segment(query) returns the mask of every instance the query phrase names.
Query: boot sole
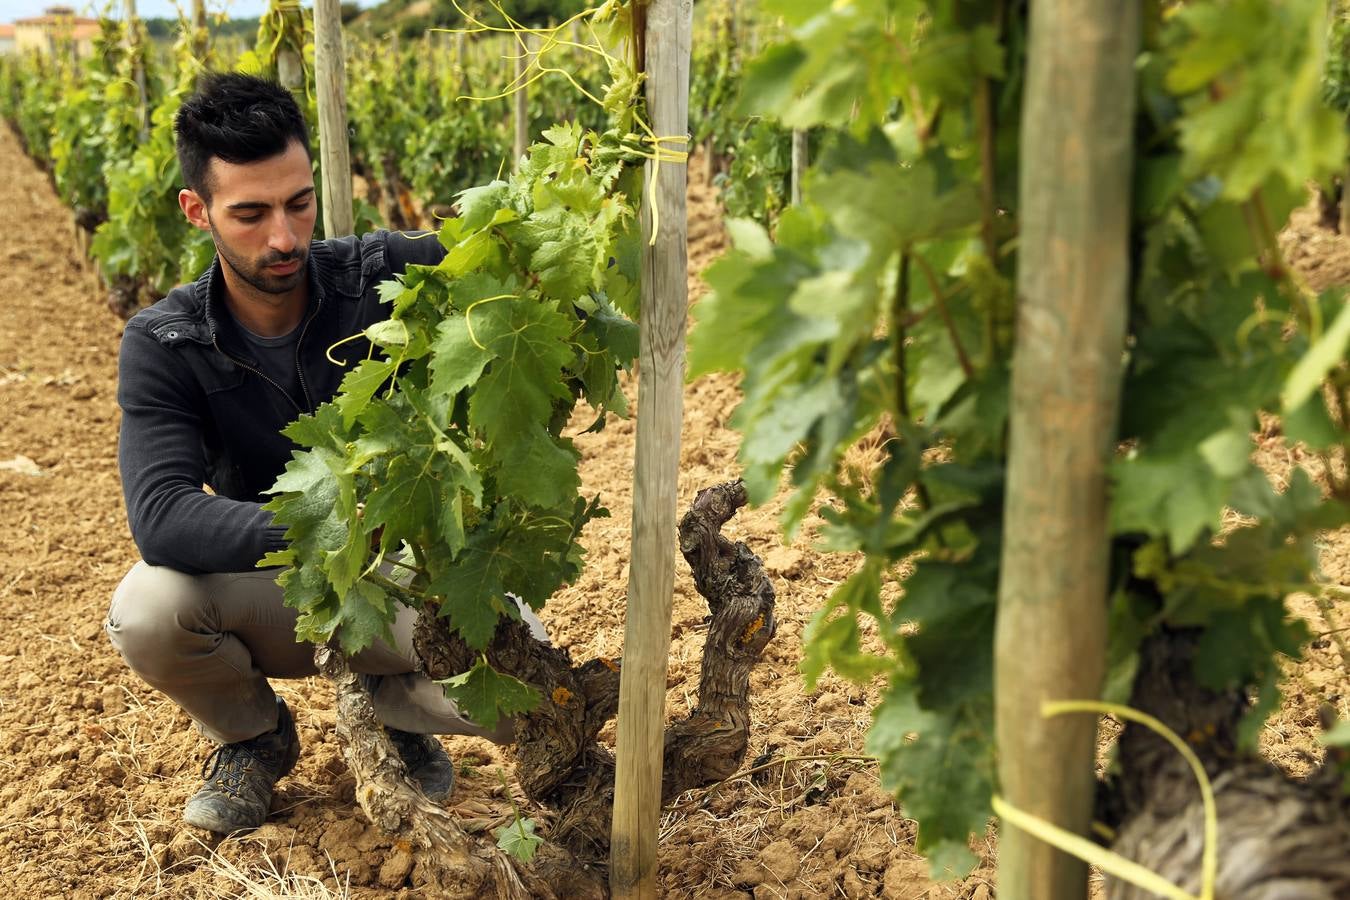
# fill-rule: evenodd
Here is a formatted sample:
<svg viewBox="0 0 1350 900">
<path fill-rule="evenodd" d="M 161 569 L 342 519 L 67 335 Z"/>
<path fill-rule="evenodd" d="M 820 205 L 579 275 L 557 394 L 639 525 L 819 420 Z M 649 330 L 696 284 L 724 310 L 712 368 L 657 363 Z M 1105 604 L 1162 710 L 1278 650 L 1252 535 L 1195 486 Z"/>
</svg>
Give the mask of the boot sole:
<svg viewBox="0 0 1350 900">
<path fill-rule="evenodd" d="M 262 825 L 265 820 L 252 824 L 240 824 L 232 823 L 203 811 L 197 811 L 185 810 L 183 817 L 184 821 L 191 826 L 217 834 L 228 835 L 255 830 Z"/>
</svg>

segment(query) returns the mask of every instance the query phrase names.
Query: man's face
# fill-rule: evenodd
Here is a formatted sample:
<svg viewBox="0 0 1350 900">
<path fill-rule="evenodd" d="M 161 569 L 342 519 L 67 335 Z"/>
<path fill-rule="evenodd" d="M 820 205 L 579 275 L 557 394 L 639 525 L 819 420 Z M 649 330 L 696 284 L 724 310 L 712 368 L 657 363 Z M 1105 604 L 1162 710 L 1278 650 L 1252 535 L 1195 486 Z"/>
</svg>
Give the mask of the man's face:
<svg viewBox="0 0 1350 900">
<path fill-rule="evenodd" d="M 292 142 L 284 153 L 253 163 L 233 164 L 214 157 L 209 163 L 209 181 L 212 190 L 209 204 L 191 189 L 180 192 L 180 208 L 195 226 L 211 232 L 223 264 L 259 292 L 276 295 L 288 293 L 305 279 L 307 258 L 316 220 L 315 190 L 309 157 L 300 142 Z"/>
</svg>

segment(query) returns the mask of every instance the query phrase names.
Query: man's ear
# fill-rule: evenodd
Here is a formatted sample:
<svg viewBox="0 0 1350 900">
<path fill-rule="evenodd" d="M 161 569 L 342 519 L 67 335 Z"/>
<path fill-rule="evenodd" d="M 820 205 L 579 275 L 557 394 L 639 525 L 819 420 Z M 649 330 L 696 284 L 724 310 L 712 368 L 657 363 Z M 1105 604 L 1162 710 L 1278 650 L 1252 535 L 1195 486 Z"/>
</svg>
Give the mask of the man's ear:
<svg viewBox="0 0 1350 900">
<path fill-rule="evenodd" d="M 200 230 L 210 230 L 211 225 L 208 216 L 207 202 L 196 192 L 190 189 L 185 188 L 179 191 L 178 199 L 180 208 L 189 222 Z"/>
</svg>

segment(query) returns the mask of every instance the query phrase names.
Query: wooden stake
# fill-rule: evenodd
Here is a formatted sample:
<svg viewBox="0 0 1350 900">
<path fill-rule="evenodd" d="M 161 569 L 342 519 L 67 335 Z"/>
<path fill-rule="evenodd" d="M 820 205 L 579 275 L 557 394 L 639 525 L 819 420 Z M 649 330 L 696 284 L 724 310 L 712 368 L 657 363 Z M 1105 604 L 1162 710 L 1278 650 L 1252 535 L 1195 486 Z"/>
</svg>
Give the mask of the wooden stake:
<svg viewBox="0 0 1350 900">
<path fill-rule="evenodd" d="M 205 60 L 209 44 L 209 36 L 205 0 L 193 0 L 192 10 L 193 46 L 194 57 L 201 62 Z"/>
<path fill-rule="evenodd" d="M 801 180 L 805 170 L 809 164 L 807 131 L 794 129 L 791 135 L 791 204 L 795 206 L 800 204 L 802 199 L 801 186 Z"/>
<path fill-rule="evenodd" d="M 1088 716 L 1041 717 L 1044 700 L 1099 698 L 1105 666 L 1109 548 L 1106 471 L 1116 437 L 1129 271 L 1134 62 L 1139 44 L 1139 5 L 1108 0 L 1041 0 L 1031 5 L 1027 77 L 1021 123 L 1019 305 L 1013 375 L 1009 465 L 996 642 L 996 730 L 1001 790 L 1011 805 L 1086 836 L 1093 802 L 1096 718 Z M 998 891 L 1000 900 L 1081 900 L 1086 894 L 1087 865 L 1006 824 L 999 836 Z"/>
<path fill-rule="evenodd" d="M 135 0 L 124 0 L 123 4 L 127 53 L 134 59 L 133 79 L 137 92 L 141 125 L 139 133 L 141 142 L 147 141 L 149 136 L 151 112 L 149 102 L 145 69 L 141 55 L 136 7 Z"/>
<path fill-rule="evenodd" d="M 525 153 L 529 143 L 528 90 L 521 87 L 513 96 L 514 143 L 513 148 L 513 171 L 518 170 L 521 160 Z M 516 85 L 520 85 L 525 79 L 525 72 L 529 62 L 529 58 L 525 47 L 513 43 L 511 48 L 522 56 L 515 60 L 514 72 Z M 528 43 L 529 37 L 521 38 Z"/>
<path fill-rule="evenodd" d="M 639 380 L 630 573 L 618 718 L 616 783 L 611 849 L 611 888 L 614 898 L 655 898 L 657 894 L 657 839 L 662 791 L 664 710 L 674 571 L 676 499 L 681 423 L 687 305 L 686 204 L 687 169 L 682 163 L 660 163 L 657 184 L 659 223 L 655 246 L 648 246 L 652 228 L 652 211 L 644 196 Z M 693 0 L 653 0 L 647 9 L 646 38 L 647 101 L 653 129 L 658 136 L 686 136 L 688 129 L 688 94 Z"/>
<path fill-rule="evenodd" d="M 1342 190 L 1339 214 L 1339 230 L 1342 235 L 1350 234 L 1350 161 L 1342 175 Z"/>
<path fill-rule="evenodd" d="M 325 237 L 352 235 L 354 229 L 351 168 L 348 140 L 348 122 L 345 97 L 345 70 L 339 0 L 315 0 L 314 12 L 316 89 L 318 99 L 324 230 Z"/>
</svg>

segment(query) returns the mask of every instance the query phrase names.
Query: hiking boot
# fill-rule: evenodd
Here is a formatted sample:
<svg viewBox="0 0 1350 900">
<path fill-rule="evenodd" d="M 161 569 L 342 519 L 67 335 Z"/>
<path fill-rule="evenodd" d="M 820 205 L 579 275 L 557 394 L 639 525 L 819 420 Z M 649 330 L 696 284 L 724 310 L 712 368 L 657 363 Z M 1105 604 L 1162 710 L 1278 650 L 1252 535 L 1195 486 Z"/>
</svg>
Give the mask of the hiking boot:
<svg viewBox="0 0 1350 900">
<path fill-rule="evenodd" d="M 203 768 L 204 786 L 187 802 L 183 817 L 190 825 L 221 834 L 254 829 L 262 825 L 267 817 L 275 783 L 292 770 L 299 756 L 300 746 L 293 719 L 285 703 L 277 697 L 278 721 L 276 729 L 247 740 L 218 746 L 205 761 Z"/>
<path fill-rule="evenodd" d="M 453 787 L 455 771 L 452 761 L 437 738 L 431 735 L 412 733 L 386 727 L 385 730 L 413 780 L 417 783 L 426 797 L 434 803 L 441 803 L 449 797 Z"/>
</svg>

